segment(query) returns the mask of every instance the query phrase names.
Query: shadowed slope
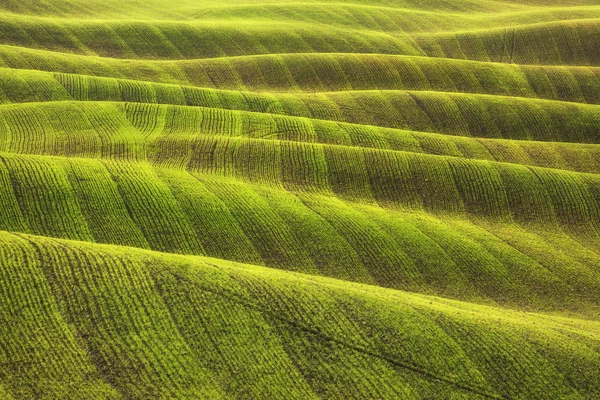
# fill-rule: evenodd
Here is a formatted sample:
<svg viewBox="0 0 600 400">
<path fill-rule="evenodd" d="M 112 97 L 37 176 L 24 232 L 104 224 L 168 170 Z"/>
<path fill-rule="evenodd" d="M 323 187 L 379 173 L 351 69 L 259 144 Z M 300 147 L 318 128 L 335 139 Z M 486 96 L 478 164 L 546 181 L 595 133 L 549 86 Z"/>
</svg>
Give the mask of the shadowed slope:
<svg viewBox="0 0 600 400">
<path fill-rule="evenodd" d="M 6 16 L 0 15 L 0 44 L 12 45 L 80 54 L 132 59 L 185 59 L 274 53 L 319 52 L 376 53 L 420 55 L 424 54 L 412 44 L 412 39 L 407 35 L 391 35 L 386 33 L 303 23 L 272 22 L 265 25 L 257 24 L 250 20 L 240 21 L 174 22 L 116 21 L 94 21 L 56 20 L 41 18 Z"/>
<path fill-rule="evenodd" d="M 239 145 L 258 149 L 266 145 L 275 149 L 281 146 L 297 149 L 305 147 L 322 148 L 311 144 L 325 144 L 328 152 L 381 153 L 374 150 L 391 150 L 504 162 L 586 172 L 597 172 L 598 147 L 594 145 L 466 138 L 332 122 L 303 118 L 195 107 L 95 102 L 48 102 L 0 107 L 0 121 L 2 128 L 0 138 L 0 150 L 26 154 L 52 155 L 139 161 L 147 160 L 165 166 L 183 168 L 187 166 L 207 168 L 216 159 L 216 152 L 234 152 Z M 220 150 L 211 150 L 218 142 Z M 222 153 L 223 160 L 230 158 Z"/>
<path fill-rule="evenodd" d="M 302 142 L 369 149 L 392 150 L 504 162 L 593 173 L 599 173 L 600 148 L 587 144 L 472 138 L 434 134 L 271 114 L 208 108 L 130 103 L 126 104 L 102 102 L 79 102 L 63 101 L 4 106 L 0 108 L 0 151 L 31 154 L 85 157 L 90 158 L 99 157 L 118 160 L 150 160 L 168 166 L 183 167 L 190 161 L 191 152 L 201 154 L 203 150 L 197 147 L 202 141 L 218 140 L 213 136 L 246 139 Z"/>
<path fill-rule="evenodd" d="M 520 165 L 461 159 L 462 153 L 451 153 L 452 146 L 458 152 L 457 143 L 469 149 L 501 156 L 512 151 L 535 165 L 535 157 L 527 157 L 527 151 L 534 153 L 537 147 L 547 157 L 554 155 L 559 166 L 570 164 L 560 160 L 560 147 L 555 150 L 548 144 L 542 143 L 511 147 L 512 141 L 438 141 L 437 146 L 447 151 L 453 157 L 417 154 L 428 144 L 435 150 L 435 135 L 364 128 L 360 130 L 356 126 L 321 123 L 317 121 L 282 117 L 275 119 L 265 115 L 196 108 L 128 105 L 121 109 L 106 103 L 44 103 L 24 106 L 10 106 L 0 110 L 0 119 L 6 126 L 0 148 L 17 153 L 85 157 L 125 161 L 149 161 L 156 165 L 237 178 L 277 187 L 296 187 L 302 190 L 330 193 L 337 192 L 350 198 L 368 202 L 374 200 L 396 207 L 418 210 L 424 203 L 428 211 L 476 214 L 503 219 L 514 217 L 554 225 L 556 221 L 551 217 L 531 218 L 530 211 L 510 206 L 505 194 L 515 182 L 509 176 L 523 175 L 523 171 L 535 178 L 520 188 L 521 196 L 528 199 L 538 197 L 541 182 L 545 192 L 553 193 L 550 187 L 557 185 L 563 191 L 578 193 L 575 197 L 560 195 L 544 208 L 548 210 L 570 210 L 571 218 L 576 218 L 576 203 L 582 207 L 578 218 L 594 227 L 598 221 L 595 200 L 597 176 L 542 168 L 525 168 Z M 432 200 L 443 194 L 435 188 L 442 183 L 435 176 L 441 172 L 450 179 L 448 185 L 457 187 L 456 197 L 448 193 L 437 201 Z M 595 153 L 583 146 L 565 144 L 561 149 L 564 154 L 594 157 Z M 16 130 L 12 121 L 22 121 L 22 130 Z M 273 133 L 287 126 L 291 127 L 279 136 Z"/>
<path fill-rule="evenodd" d="M 144 7 L 133 7 L 129 4 L 114 0 L 103 1 L 97 0 L 88 1 L 76 0 L 56 0 L 46 1 L 42 3 L 29 0 L 24 1 L 8 0 L 2 4 L 2 9 L 10 12 L 31 15 L 59 17 L 96 18 L 100 17 L 118 19 L 125 18 L 148 19 L 163 19 L 192 20 L 201 18 L 214 10 L 217 14 L 222 13 L 229 14 L 231 9 L 241 8 L 246 10 L 261 7 L 271 9 L 287 5 L 293 8 L 302 5 L 312 6 L 332 9 L 346 7 L 381 10 L 385 12 L 422 10 L 427 11 L 461 11 L 465 12 L 474 11 L 497 11 L 499 7 L 508 10 L 526 10 L 532 8 L 523 5 L 485 0 L 437 1 L 411 0 L 406 1 L 388 0 L 350 1 L 311 1 L 283 2 L 272 0 L 238 0 L 224 4 L 216 4 L 209 0 L 187 0 L 169 3 L 169 7 L 165 7 L 165 1 L 151 0 L 146 2 Z M 593 0 L 580 0 L 575 3 L 571 1 L 562 1 L 557 4 L 570 5 L 594 5 Z"/>
<path fill-rule="evenodd" d="M 455 1 L 435 0 L 419 0 L 319 1 L 307 0 L 282 2 L 273 0 L 260 1 L 238 0 L 217 4 L 207 0 L 189 0 L 170 2 L 167 8 L 164 1 L 152 0 L 145 2 L 144 7 L 132 7 L 128 4 L 114 0 L 103 1 L 95 0 L 55 0 L 40 2 L 28 0 L 21 1 L 7 0 L 1 5 L 0 9 L 8 13 L 63 18 L 97 19 L 178 20 L 191 21 L 205 19 L 243 19 L 309 21 L 391 31 L 398 30 L 424 30 L 461 29 L 501 24 L 505 25 L 520 24 L 538 20 L 569 19 L 593 16 L 599 10 L 594 0 L 566 0 L 554 1 L 544 0 L 528 1 L 462 0 Z"/>
</svg>

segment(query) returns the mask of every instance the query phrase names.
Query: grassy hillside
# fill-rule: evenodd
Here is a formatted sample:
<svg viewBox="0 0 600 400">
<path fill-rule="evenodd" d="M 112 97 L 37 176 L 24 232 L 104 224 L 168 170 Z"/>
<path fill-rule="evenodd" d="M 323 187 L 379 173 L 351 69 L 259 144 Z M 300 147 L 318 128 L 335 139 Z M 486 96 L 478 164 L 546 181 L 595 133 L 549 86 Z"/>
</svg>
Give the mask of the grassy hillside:
<svg viewBox="0 0 600 400">
<path fill-rule="evenodd" d="M 234 1 L 224 4 L 210 1 L 7 0 L 0 8 L 0 399 L 100 399 L 197 398 L 280 399 L 600 399 L 600 125 L 600 7 L 592 0 L 476 0 Z"/>
<path fill-rule="evenodd" d="M 330 280 L 206 258 L 176 256 L 112 246 L 103 246 L 2 232 L 0 236 L 2 243 L 2 290 L 5 294 L 1 316 L 3 338 L 9 337 L 8 361 L 1 368 L 5 386 L 15 397 L 156 398 L 236 397 L 245 398 L 491 398 L 522 397 L 549 398 L 598 396 L 599 344 L 600 324 L 596 322 L 528 314 Z M 27 309 L 27 315 L 18 314 L 18 309 Z"/>
</svg>

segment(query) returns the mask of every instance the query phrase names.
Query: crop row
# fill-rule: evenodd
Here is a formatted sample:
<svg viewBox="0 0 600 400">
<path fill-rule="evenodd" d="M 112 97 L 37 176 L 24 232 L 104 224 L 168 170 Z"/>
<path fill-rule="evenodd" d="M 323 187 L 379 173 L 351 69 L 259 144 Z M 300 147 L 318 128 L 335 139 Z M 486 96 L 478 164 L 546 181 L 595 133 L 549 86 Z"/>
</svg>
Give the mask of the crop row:
<svg viewBox="0 0 600 400">
<path fill-rule="evenodd" d="M 598 324 L 587 320 L 545 317 L 335 281 L 268 270 L 254 266 L 233 264 L 221 260 L 183 257 L 114 246 L 102 246 L 2 232 L 0 291 L 6 294 L 0 319 L 0 330 L 10 325 L 0 338 L 3 349 L 2 375 L 20 377 L 3 381 L 5 390 L 19 397 L 79 395 L 89 398 L 148 397 L 241 398 L 248 396 L 298 398 L 430 397 L 439 394 L 476 398 L 531 397 L 547 399 L 572 395 L 576 398 L 596 397 L 600 347 L 588 338 L 598 333 Z"/>
<path fill-rule="evenodd" d="M 284 54 L 172 62 L 168 64 L 180 68 L 190 83 L 197 86 L 237 90 L 320 91 L 367 90 L 424 90 L 507 95 L 592 103 L 598 103 L 597 90 L 599 85 L 598 68 L 580 68 L 521 66 L 471 62 L 447 59 L 361 54 Z"/>
<path fill-rule="evenodd" d="M 540 289 L 541 303 L 558 308 L 600 302 L 590 293 L 598 293 L 598 271 L 593 268 L 600 262 L 594 242 L 598 223 L 595 177 L 545 171 L 521 173 L 515 169 L 484 164 L 464 165 L 458 163 L 404 155 L 396 159 L 387 153 L 373 154 L 367 172 L 373 183 L 361 193 L 354 190 L 355 202 L 332 196 L 330 192 L 306 188 L 307 173 L 319 173 L 317 166 L 312 172 L 289 168 L 284 187 L 250 183 L 210 174 L 189 173 L 175 169 L 152 168 L 147 164 L 132 164 L 93 160 L 3 155 L 3 180 L 11 183 L 2 192 L 3 209 L 0 222 L 3 229 L 66 238 L 136 246 L 175 253 L 200 254 L 417 291 L 478 299 L 489 297 L 504 303 L 519 304 L 524 299 L 535 304 L 525 292 Z M 389 208 L 378 207 L 372 200 L 355 198 L 370 189 L 374 197 Z M 446 214 L 466 207 L 473 217 L 469 220 Z M 507 208 L 522 225 L 507 224 Z M 478 181 L 475 191 L 466 180 L 458 181 L 463 175 Z M 304 148 L 296 157 L 309 157 L 315 151 Z M 338 154 L 323 151 L 321 162 Z M 394 210 L 388 207 L 412 208 L 412 212 Z M 401 161 L 407 169 L 391 167 Z M 424 214 L 422 208 L 441 215 Z M 398 179 L 403 170 L 407 179 Z M 378 157 L 387 154 L 385 163 Z"/>
<path fill-rule="evenodd" d="M 248 121 L 227 118 L 224 110 L 213 110 L 209 113 L 197 114 L 194 109 L 184 108 L 178 119 L 184 126 L 174 123 L 174 108 L 162 109 L 169 130 L 158 135 L 152 134 L 146 139 L 137 131 L 124 127 L 122 136 L 110 126 L 116 110 L 109 108 L 90 120 L 105 120 L 108 143 L 104 145 L 102 131 L 76 124 L 88 122 L 73 118 L 58 139 L 43 130 L 49 123 L 39 122 L 39 140 L 34 140 L 35 125 L 29 130 L 25 118 L 16 118 L 25 132 L 17 134 L 16 139 L 29 139 L 20 145 L 10 134 L 7 149 L 13 152 L 94 157 L 108 152 L 108 158 L 133 159 L 147 160 L 157 165 L 246 180 L 259 184 L 275 185 L 293 191 L 324 191 L 358 201 L 374 201 L 383 205 L 411 210 L 424 209 L 431 212 L 478 215 L 510 221 L 535 222 L 578 226 L 592 235 L 600 218 L 596 204 L 597 176 L 554 170 L 522 168 L 517 165 L 402 152 L 286 141 L 226 137 L 215 133 L 247 132 Z M 96 143 L 81 138 L 80 131 L 92 131 Z M 29 111 L 24 115 L 33 118 L 33 108 L 7 109 Z M 123 152 L 113 151 L 122 144 Z M 69 118 L 68 114 L 50 114 Z M 190 249 L 197 249 L 198 245 L 190 244 Z M 198 130 L 205 134 L 192 134 Z M 81 111 L 75 108 L 74 115 Z"/>
<path fill-rule="evenodd" d="M 258 54 L 303 52 L 336 52 L 422 55 L 421 51 L 413 45 L 408 35 L 404 34 L 392 36 L 378 32 L 358 31 L 352 29 L 303 24 L 271 23 L 267 25 L 256 24 L 251 21 L 242 22 L 224 21 L 183 23 L 175 21 L 150 22 L 144 21 L 125 21 L 61 20 L 0 14 L 0 44 L 80 54 L 132 59 L 187 59 Z"/>
<path fill-rule="evenodd" d="M 543 21 L 590 19 L 600 15 L 597 7 L 585 7 L 580 0 L 577 6 L 570 2 L 568 7 L 561 7 L 560 3 L 552 3 L 553 7 L 531 7 L 525 3 L 504 3 L 493 2 L 485 3 L 462 0 L 450 3 L 442 1 L 419 2 L 413 1 L 407 4 L 382 1 L 353 3 L 313 3 L 308 7 L 301 3 L 255 3 L 237 2 L 226 7 L 214 7 L 203 5 L 199 7 L 198 13 L 209 13 L 212 19 L 223 20 L 255 20 L 265 23 L 272 21 L 299 22 L 306 22 L 323 24 L 390 33 L 405 32 L 411 33 L 460 31 L 488 29 L 495 27 L 508 28 Z M 175 17 L 179 20 L 186 20 L 191 16 L 186 14 Z M 121 16 L 115 15 L 117 19 Z"/>
<path fill-rule="evenodd" d="M 600 57 L 595 50 L 598 46 L 599 42 L 600 25 L 596 19 L 584 19 L 580 20 L 538 23 L 511 28 L 499 28 L 471 32 L 427 33 L 414 35 L 414 40 L 429 57 L 441 57 L 510 63 L 548 65 L 600 65 Z"/>
<path fill-rule="evenodd" d="M 366 53 L 397 54 L 526 64 L 567 65 L 600 65 L 595 50 L 598 44 L 598 23 L 595 19 L 571 20 L 525 24 L 521 26 L 505 26 L 491 29 L 442 32 L 407 32 L 395 28 L 393 35 L 376 30 L 351 28 L 346 25 L 318 24 L 302 21 L 287 22 L 279 20 L 261 24 L 251 20 L 220 20 L 187 22 L 173 21 L 108 21 L 52 19 L 0 14 L 0 43 L 31 48 L 108 57 L 154 59 L 188 59 L 263 54 L 320 52 L 325 53 Z"/>
<path fill-rule="evenodd" d="M 541 7 L 547 3 L 537 2 L 535 7 L 521 1 L 503 2 L 492 1 L 483 3 L 476 0 L 462 0 L 449 3 L 443 0 L 425 1 L 413 1 L 409 3 L 397 3 L 391 0 L 366 0 L 359 3 L 312 3 L 307 8 L 301 3 L 279 3 L 275 2 L 253 3 L 236 0 L 225 5 L 186 0 L 165 3 L 159 0 L 149 0 L 142 7 L 117 0 L 72 0 L 67 3 L 52 0 L 42 3 L 30 0 L 4 3 L 1 10 L 9 13 L 57 18 L 101 19 L 128 20 L 132 19 L 193 21 L 208 17 L 219 20 L 231 20 L 248 19 L 263 22 L 277 21 L 302 22 L 348 26 L 358 29 L 382 30 L 392 32 L 399 29 L 398 24 L 406 31 L 437 31 L 479 29 L 494 26 L 511 26 L 545 20 L 592 18 L 599 13 L 594 0 L 580 0 L 576 2 L 561 0 L 553 2 L 551 7 Z"/>
<path fill-rule="evenodd" d="M 48 279 L 53 279 L 53 293 L 62 312 L 67 317 L 73 331 L 80 333 L 79 337 L 96 368 L 90 375 L 106 379 L 115 391 L 128 393 L 132 398 L 162 397 L 210 398 L 214 395 L 219 395 L 221 391 L 212 380 L 211 374 L 192 356 L 190 348 L 178 332 L 161 298 L 157 295 L 154 281 L 144 272 L 146 268 L 142 260 L 124 260 L 120 257 L 103 251 L 95 252 L 82 252 L 62 243 L 46 246 L 33 244 L 36 248 L 41 269 Z M 85 266 L 97 266 L 99 270 L 91 274 Z M 83 310 L 87 313 L 85 318 L 72 318 Z"/>
<path fill-rule="evenodd" d="M 35 97 L 24 97 L 20 94 L 15 100 L 30 101 L 81 100 L 151 103 L 197 106 L 277 114 L 429 132 L 475 137 L 592 143 L 597 142 L 598 106 L 564 102 L 510 97 L 439 92 L 387 91 L 359 91 L 310 94 L 306 93 L 290 94 L 259 94 L 171 85 L 155 84 L 137 81 L 67 75 L 57 75 L 62 85 L 51 79 L 45 84 L 52 88 L 48 97 L 35 90 Z M 7 93 L 21 93 L 16 89 L 8 87 Z M 61 97 L 56 97 L 55 93 L 62 93 Z"/>
<path fill-rule="evenodd" d="M 275 21 L 290 23 L 298 22 L 324 24 L 333 26 L 384 32 L 436 32 L 473 30 L 494 27 L 508 27 L 542 21 L 567 20 L 590 18 L 598 15 L 598 9 L 593 7 L 575 6 L 570 2 L 566 8 L 563 4 L 553 2 L 553 7 L 540 7 L 532 8 L 522 4 L 510 4 L 493 2 L 485 3 L 464 0 L 450 3 L 440 1 L 415 3 L 410 3 L 410 7 L 392 2 L 330 3 L 312 3 L 310 8 L 300 3 L 261 3 L 249 4 L 245 2 L 228 3 L 227 7 L 185 1 L 169 4 L 168 9 L 161 7 L 162 3 L 148 2 L 142 10 L 113 0 L 102 3 L 92 2 L 86 4 L 72 0 L 67 6 L 57 2 L 42 4 L 29 1 L 18 3 L 10 3 L 4 6 L 12 13 L 50 17 L 93 17 L 105 19 L 122 20 L 135 19 L 192 21 L 208 14 L 214 20 L 254 21 L 265 23 Z"/>
<path fill-rule="evenodd" d="M 51 397 L 62 397 L 73 396 L 89 398 L 117 398 L 116 390 L 98 376 L 94 361 L 86 350 L 82 348 L 75 333 L 69 325 L 70 321 L 61 315 L 62 308 L 55 300 L 54 293 L 41 267 L 41 261 L 38 246 L 16 236 L 4 233 L 0 241 L 0 290 L 3 300 L 0 304 L 0 342 L 3 349 L 0 361 L 0 371 L 2 378 L 2 388 L 0 394 L 7 399 L 39 396 L 45 394 Z"/>
<path fill-rule="evenodd" d="M 206 136 L 233 137 L 336 145 L 384 150 L 392 150 L 485 160 L 594 173 L 599 173 L 600 148 L 594 144 L 536 142 L 523 140 L 484 139 L 426 133 L 260 113 L 193 107 L 181 107 L 135 103 L 123 105 L 107 103 L 77 102 L 54 102 L 0 107 L 0 151 L 17 153 L 68 156 L 93 158 L 97 157 L 121 160 L 152 160 L 166 166 L 183 168 L 194 158 L 196 163 L 206 163 L 200 157 L 207 157 L 207 152 L 196 147 Z M 260 141 L 263 151 L 269 151 L 268 144 Z M 264 175 L 266 180 L 272 180 L 272 175 Z M 276 157 L 280 157 L 275 153 L 265 153 Z M 350 183 L 355 177 L 348 177 Z"/>
<path fill-rule="evenodd" d="M 63 80 L 59 74 L 59 78 L 74 100 L 116 101 L 197 106 L 279 114 L 403 129 L 476 137 L 594 143 L 598 140 L 595 125 L 599 123 L 597 106 L 574 103 L 510 97 L 439 92 L 385 91 L 359 91 L 310 94 L 306 93 L 290 94 L 254 94 L 241 92 L 225 91 L 102 78 L 83 77 Z M 81 86 L 88 87 L 96 80 L 102 81 L 101 90 L 87 91 L 88 95 L 80 99 Z"/>
<path fill-rule="evenodd" d="M 352 54 L 284 54 L 181 61 L 122 60 L 71 55 L 0 45 L 0 65 L 13 69 L 38 70 L 139 80 L 235 90 L 319 91 L 360 90 L 380 89 L 385 90 L 428 90 L 507 95 L 592 103 L 598 104 L 598 69 L 594 67 L 565 67 L 498 64 L 447 59 L 388 55 Z"/>
</svg>

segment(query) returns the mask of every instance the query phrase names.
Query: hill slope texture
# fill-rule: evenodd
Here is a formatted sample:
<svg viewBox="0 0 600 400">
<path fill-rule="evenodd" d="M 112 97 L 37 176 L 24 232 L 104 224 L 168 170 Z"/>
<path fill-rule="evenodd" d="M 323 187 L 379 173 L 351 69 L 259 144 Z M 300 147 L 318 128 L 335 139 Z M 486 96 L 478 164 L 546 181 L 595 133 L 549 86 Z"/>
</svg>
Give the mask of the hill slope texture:
<svg viewBox="0 0 600 400">
<path fill-rule="evenodd" d="M 600 399 L 600 7 L 595 0 L 454 0 L 257 1 L 9 0 L 0 3 L 0 399 Z"/>
</svg>

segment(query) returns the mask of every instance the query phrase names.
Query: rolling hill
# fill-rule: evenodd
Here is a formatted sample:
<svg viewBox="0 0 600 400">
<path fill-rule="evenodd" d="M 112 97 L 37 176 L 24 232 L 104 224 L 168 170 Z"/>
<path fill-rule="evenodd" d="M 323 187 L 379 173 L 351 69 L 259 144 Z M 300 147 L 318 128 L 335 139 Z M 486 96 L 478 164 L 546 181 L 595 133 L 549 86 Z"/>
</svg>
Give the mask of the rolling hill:
<svg viewBox="0 0 600 400">
<path fill-rule="evenodd" d="M 0 394 L 3 399 L 600 399 L 600 8 L 595 0 L 376 0 L 288 2 L 237 0 L 224 4 L 215 1 L 9 0 L 0 3 Z"/>
</svg>

